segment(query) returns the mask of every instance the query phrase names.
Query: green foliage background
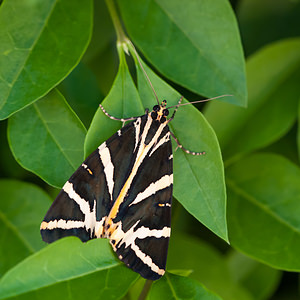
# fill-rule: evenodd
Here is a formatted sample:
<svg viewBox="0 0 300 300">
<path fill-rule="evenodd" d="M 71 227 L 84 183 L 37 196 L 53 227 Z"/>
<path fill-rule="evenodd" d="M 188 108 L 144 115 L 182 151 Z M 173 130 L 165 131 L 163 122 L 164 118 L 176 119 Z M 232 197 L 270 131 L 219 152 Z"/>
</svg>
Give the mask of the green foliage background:
<svg viewBox="0 0 300 300">
<path fill-rule="evenodd" d="M 0 299 L 84 299 L 88 297 L 98 299 L 157 299 L 291 300 L 299 298 L 300 244 L 300 177 L 299 158 L 300 137 L 298 124 L 300 91 L 300 1 L 218 0 L 126 0 L 71 1 L 63 0 L 7 0 L 0 2 L 0 168 Z M 174 154 L 174 195 L 172 228 L 166 276 L 151 284 L 123 265 L 115 256 L 107 240 L 93 240 L 84 244 L 74 237 L 66 238 L 46 246 L 40 239 L 39 224 L 60 188 L 87 155 L 121 127 L 121 123 L 108 119 L 98 108 L 100 101 L 110 114 L 120 117 L 138 116 L 155 104 L 155 99 L 129 40 L 136 46 L 143 64 L 160 100 L 167 99 L 169 105 L 175 105 L 182 94 L 190 101 L 231 94 L 208 103 L 181 107 L 171 125 L 171 129 L 186 148 L 195 151 L 206 151 L 206 156 L 195 157 L 178 150 Z"/>
</svg>

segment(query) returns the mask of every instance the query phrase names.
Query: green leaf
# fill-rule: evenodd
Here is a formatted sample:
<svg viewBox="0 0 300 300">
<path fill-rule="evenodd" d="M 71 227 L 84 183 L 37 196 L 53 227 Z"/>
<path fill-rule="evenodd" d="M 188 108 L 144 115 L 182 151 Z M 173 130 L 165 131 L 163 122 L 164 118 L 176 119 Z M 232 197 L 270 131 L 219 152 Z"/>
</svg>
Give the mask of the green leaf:
<svg viewBox="0 0 300 300">
<path fill-rule="evenodd" d="M 298 124 L 297 139 L 297 144 L 298 156 L 300 159 L 300 121 L 299 123 L 300 117 L 300 102 L 299 100 L 298 109 Z"/>
<path fill-rule="evenodd" d="M 107 8 L 106 1 L 94 1 L 93 29 L 92 37 L 88 47 L 82 59 L 83 63 L 88 64 L 98 58 L 99 54 L 104 52 L 108 50 L 111 52 L 113 47 L 112 41 L 115 41 L 115 35 L 116 35 L 112 20 Z M 101 70 L 104 76 L 108 70 L 102 71 L 104 70 Z M 100 86 L 102 84 L 99 82 Z"/>
<path fill-rule="evenodd" d="M 263 152 L 269 152 L 281 155 L 288 159 L 296 164 L 300 163 L 299 162 L 299 159 L 297 145 L 297 138 L 295 138 L 297 135 L 297 126 L 294 125 L 290 131 L 274 143 L 262 149 Z"/>
<path fill-rule="evenodd" d="M 5 274 L 0 281 L 0 299 L 5 299 L 13 296 L 19 299 L 49 299 L 49 295 L 62 299 L 68 298 L 77 300 L 91 298 L 100 299 L 119 299 L 124 295 L 131 285 L 136 279 L 138 275 L 123 265 L 120 265 L 119 260 L 113 255 L 112 250 L 107 240 L 98 239 L 83 243 L 78 239 L 74 237 L 68 237 L 60 240 L 50 245 L 29 257 Z"/>
<path fill-rule="evenodd" d="M 0 179 L 0 186 L 1 195 L 0 208 L 0 234 L 1 238 L 0 259 L 0 278 L 3 274 L 3 273 L 29 255 L 42 248 L 43 244 L 40 236 L 39 227 L 42 216 L 47 210 L 51 202 L 50 197 L 41 189 L 31 184 L 14 180 L 8 180 Z"/>
<path fill-rule="evenodd" d="M 241 160 L 229 167 L 227 171 L 228 205 L 228 214 L 229 240 L 234 247 L 259 260 L 279 269 L 294 271 L 300 271 L 300 259 L 299 255 L 300 247 L 300 224 L 299 220 L 300 210 L 300 171 L 299 167 L 279 155 L 269 154 L 255 154 Z"/>
<path fill-rule="evenodd" d="M 136 0 L 124 1 L 118 0 L 119 5 L 126 29 L 135 43 L 149 61 L 166 77 L 192 91 L 208 97 L 218 96 L 224 94 L 230 94 L 234 96 L 223 100 L 245 107 L 247 95 L 243 53 L 236 21 L 230 5 L 227 0 L 212 1 L 208 0 L 195 1 L 183 0 L 155 0 L 141 1 Z"/>
<path fill-rule="evenodd" d="M 0 98 L 0 119 L 6 118 L 44 95 L 50 90 L 70 72 L 79 61 L 88 45 L 92 29 L 92 17 L 93 9 L 91 0 L 86 1 L 84 6 L 80 0 L 68 1 L 49 0 L 37 1 L 26 1 L 12 0 L 3 2 L 0 9 L 0 86 L 1 93 Z"/>
<path fill-rule="evenodd" d="M 131 287 L 126 295 L 122 300 L 135 300 L 137 299 L 137 295 L 140 295 L 145 287 L 146 279 L 140 276 Z M 147 285 L 151 285 L 151 281 L 147 281 Z"/>
<path fill-rule="evenodd" d="M 182 145 L 190 150 L 199 152 L 204 151 L 207 153 L 203 156 L 195 156 L 188 154 L 181 150 L 174 151 L 174 190 L 173 195 L 189 212 L 206 226 L 223 239 L 227 241 L 226 208 L 226 200 L 223 164 L 217 139 L 214 132 L 201 113 L 192 105 L 188 105 L 178 109 L 175 118 L 170 124 L 170 128 Z M 143 64 L 145 70 L 157 92 L 159 99 L 167 99 L 168 105 L 176 105 L 181 95 L 161 79 L 149 68 Z M 149 84 L 139 66 L 137 65 L 139 93 L 145 108 L 152 108 L 155 103 L 153 92 L 149 87 Z M 176 149 L 177 144 L 175 143 L 173 149 Z"/>
<path fill-rule="evenodd" d="M 12 116 L 9 120 L 8 127 L 8 136 L 11 149 L 16 160 L 26 169 L 31 171 L 53 186 L 61 187 L 64 183 L 77 168 L 83 160 L 83 147 L 86 130 L 79 119 L 71 109 L 62 96 L 57 90 L 54 90 L 42 99 Z"/>
<path fill-rule="evenodd" d="M 221 300 L 221 298 L 209 291 L 202 285 L 198 282 L 192 279 L 169 273 L 167 273 L 158 281 L 154 282 L 149 293 L 149 297 L 146 299 L 153 300 L 160 299 L 164 300 L 166 299 L 170 300 L 175 299 L 186 299 L 217 300 Z"/>
<path fill-rule="evenodd" d="M 189 277 L 194 279 L 200 282 L 210 290 L 221 296 L 225 300 L 239 299 L 240 300 L 250 300 L 254 299 L 240 284 L 236 282 L 227 265 L 223 255 L 216 249 L 207 243 L 191 236 L 186 234 L 179 234 L 173 230 L 170 241 L 167 265 L 167 270 L 180 269 L 186 269 L 192 271 Z"/>
<path fill-rule="evenodd" d="M 248 81 L 249 103 L 248 108 L 238 108 L 228 104 L 215 101 L 209 103 L 205 111 L 205 115 L 215 130 L 221 146 L 224 157 L 228 159 L 238 153 L 243 153 L 252 151 L 267 146 L 281 137 L 289 130 L 295 121 L 297 113 L 297 106 L 299 98 L 300 62 L 300 38 L 296 39 L 291 39 L 275 43 L 264 48 L 251 57 L 247 62 L 247 75 Z"/>
<path fill-rule="evenodd" d="M 238 3 L 236 11 L 240 30 L 246 55 L 253 52 L 266 44 L 288 37 L 296 36 L 300 36 L 300 18 L 297 17 L 300 15 L 300 5 L 299 1 L 276 0 L 276 3 L 272 0 L 243 0 Z"/>
<path fill-rule="evenodd" d="M 277 288 L 281 277 L 281 271 L 271 268 L 252 259 L 236 251 L 231 251 L 228 256 L 227 262 L 231 272 L 231 276 L 240 284 L 246 288 L 253 296 L 254 300 L 265 300 L 270 299 L 271 296 Z"/>
<path fill-rule="evenodd" d="M 96 77 L 86 65 L 80 62 L 77 66 L 61 84 L 59 85 L 59 89 L 68 101 L 69 104 L 87 128 L 89 126 L 93 116 L 100 103 L 100 99 L 104 98 L 99 89 Z"/>
<path fill-rule="evenodd" d="M 109 93 L 102 103 L 103 106 L 110 115 L 120 118 L 125 118 L 142 115 L 144 110 L 136 88 L 128 69 L 123 51 L 120 47 L 119 52 L 120 63 L 118 72 L 112 87 Z M 87 134 L 85 142 L 85 156 L 86 156 L 95 150 L 100 144 L 106 140 L 118 130 L 122 127 L 122 123 L 114 120 L 112 120 L 105 115 L 100 108 L 98 108 Z"/>
<path fill-rule="evenodd" d="M 14 158 L 10 150 L 7 138 L 7 122 L 3 121 L 4 122 L 0 122 L 0 139 L 1 143 L 0 152 L 0 173 L 2 178 L 12 178 L 19 179 L 23 178 L 23 179 L 28 175 L 29 175 L 27 171 L 18 164 Z"/>
<path fill-rule="evenodd" d="M 169 272 L 173 274 L 178 275 L 185 277 L 189 277 L 191 274 L 192 272 L 193 274 L 193 270 L 183 269 L 173 269 L 170 271 L 169 269 Z"/>
<path fill-rule="evenodd" d="M 82 58 L 82 62 L 85 63 L 97 78 L 97 84 L 103 95 L 107 95 L 113 83 L 118 69 L 117 52 L 115 46 L 116 33 L 113 25 L 112 20 L 107 8 L 106 1 L 94 1 L 94 14 L 93 33 L 91 41 L 87 50 Z M 103 99 L 103 96 L 98 100 Z"/>
</svg>

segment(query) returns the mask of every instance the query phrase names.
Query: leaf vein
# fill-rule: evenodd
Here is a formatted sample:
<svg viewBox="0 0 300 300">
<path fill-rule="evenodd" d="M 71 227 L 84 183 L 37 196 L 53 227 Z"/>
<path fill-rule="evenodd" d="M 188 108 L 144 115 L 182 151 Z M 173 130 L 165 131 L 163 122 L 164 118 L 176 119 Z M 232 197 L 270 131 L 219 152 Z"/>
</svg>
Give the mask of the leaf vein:
<svg viewBox="0 0 300 300">
<path fill-rule="evenodd" d="M 264 212 L 273 217 L 283 225 L 289 228 L 294 232 L 298 234 L 300 233 L 300 230 L 296 228 L 285 219 L 284 219 L 279 215 L 270 209 L 270 207 L 264 204 L 259 201 L 254 197 L 241 188 L 236 184 L 235 183 L 233 179 L 231 179 L 227 178 L 226 181 L 227 185 L 238 195 L 242 196 L 243 197 L 250 202 L 263 210 Z"/>
<path fill-rule="evenodd" d="M 0 219 L 2 219 L 5 224 L 6 224 L 8 228 L 12 230 L 20 240 L 28 249 L 32 254 L 33 252 L 34 254 L 35 250 L 29 243 L 20 233 L 14 224 L 8 220 L 4 214 L 0 211 Z"/>
</svg>

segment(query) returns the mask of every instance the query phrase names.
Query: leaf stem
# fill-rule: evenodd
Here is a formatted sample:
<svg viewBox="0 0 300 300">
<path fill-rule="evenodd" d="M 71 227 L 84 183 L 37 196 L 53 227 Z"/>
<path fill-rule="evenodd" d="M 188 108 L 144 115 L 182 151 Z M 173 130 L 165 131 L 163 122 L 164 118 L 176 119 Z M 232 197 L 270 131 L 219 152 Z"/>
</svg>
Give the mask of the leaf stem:
<svg viewBox="0 0 300 300">
<path fill-rule="evenodd" d="M 114 2 L 114 0 L 105 0 L 109 12 L 117 35 L 117 38 L 118 42 L 123 43 L 127 40 L 127 38 L 125 34 L 120 21 L 119 16 L 117 12 L 116 6 Z"/>
<path fill-rule="evenodd" d="M 139 300 L 145 300 L 148 294 L 150 289 L 153 282 L 152 280 L 146 280 L 145 284 L 144 285 L 143 289 L 138 299 Z"/>
</svg>

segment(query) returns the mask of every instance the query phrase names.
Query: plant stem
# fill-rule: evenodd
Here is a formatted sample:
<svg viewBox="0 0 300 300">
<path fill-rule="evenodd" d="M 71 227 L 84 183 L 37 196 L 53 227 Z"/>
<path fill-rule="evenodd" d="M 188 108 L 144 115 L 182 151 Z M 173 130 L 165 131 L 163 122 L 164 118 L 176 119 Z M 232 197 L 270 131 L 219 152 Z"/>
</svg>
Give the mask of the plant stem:
<svg viewBox="0 0 300 300">
<path fill-rule="evenodd" d="M 153 282 L 152 280 L 146 280 L 145 284 L 144 285 L 143 289 L 138 299 L 139 300 L 145 300 L 147 296 Z"/>
<path fill-rule="evenodd" d="M 126 41 L 127 38 L 124 32 L 118 15 L 117 10 L 115 5 L 114 0 L 105 0 L 109 12 L 117 35 L 117 40 L 122 43 Z"/>
</svg>

